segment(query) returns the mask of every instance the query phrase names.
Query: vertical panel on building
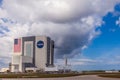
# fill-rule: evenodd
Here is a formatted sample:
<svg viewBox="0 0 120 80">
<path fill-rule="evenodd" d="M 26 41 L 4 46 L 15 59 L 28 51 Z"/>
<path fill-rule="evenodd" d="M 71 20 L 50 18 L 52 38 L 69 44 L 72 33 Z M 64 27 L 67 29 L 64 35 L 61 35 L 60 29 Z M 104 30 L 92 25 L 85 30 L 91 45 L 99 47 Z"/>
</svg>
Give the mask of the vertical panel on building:
<svg viewBox="0 0 120 80">
<path fill-rule="evenodd" d="M 33 41 L 26 41 L 24 44 L 24 56 L 32 57 L 33 59 Z"/>
<path fill-rule="evenodd" d="M 20 61 L 20 56 L 18 55 L 13 55 L 12 58 L 12 65 L 14 65 L 14 69 L 12 71 L 18 72 L 19 71 Z"/>
<path fill-rule="evenodd" d="M 47 59 L 46 66 L 48 67 L 50 64 L 50 41 L 51 41 L 49 37 L 47 37 Z"/>
<path fill-rule="evenodd" d="M 54 41 L 52 39 L 51 41 L 50 45 L 51 43 L 50 50 L 50 65 L 53 66 L 54 66 L 53 62 L 54 64 Z"/>
<path fill-rule="evenodd" d="M 22 38 L 17 38 L 19 39 L 14 39 L 13 51 L 12 62 L 11 61 L 12 65 L 11 70 L 13 72 L 18 72 L 19 71 L 20 63 L 21 58 L 20 57 L 22 53 Z"/>
<path fill-rule="evenodd" d="M 47 37 L 41 36 L 37 36 L 36 39 L 36 46 L 35 47 L 36 53 L 35 58 L 36 56 L 35 60 L 35 64 L 37 68 L 38 66 L 38 69 L 44 69 L 46 67 L 47 59 Z"/>
<path fill-rule="evenodd" d="M 31 56 L 30 55 L 33 57 L 33 63 L 35 66 L 35 36 L 31 36 L 29 37 L 23 37 L 22 40 L 22 50 L 23 48 L 22 52 L 23 56 L 26 55 L 27 52 L 27 55 Z M 31 49 L 32 46 L 34 48 L 32 49 Z M 27 50 L 24 49 L 28 48 L 27 49 Z M 28 43 L 27 44 L 27 42 L 28 42 Z M 28 45 L 25 45 L 26 44 Z M 30 51 L 29 52 L 29 50 L 30 50 Z M 30 47 L 30 46 L 31 46 L 31 47 Z"/>
</svg>

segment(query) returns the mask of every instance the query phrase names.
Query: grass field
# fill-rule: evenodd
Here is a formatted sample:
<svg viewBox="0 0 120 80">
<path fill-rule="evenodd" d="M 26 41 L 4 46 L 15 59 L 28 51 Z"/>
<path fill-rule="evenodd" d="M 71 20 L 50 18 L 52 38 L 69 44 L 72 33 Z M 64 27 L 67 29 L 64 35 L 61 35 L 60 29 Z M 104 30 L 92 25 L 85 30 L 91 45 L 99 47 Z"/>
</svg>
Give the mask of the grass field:
<svg viewBox="0 0 120 80">
<path fill-rule="evenodd" d="M 82 74 L 87 75 L 99 75 L 97 76 L 102 77 L 115 78 L 120 78 L 120 72 L 118 73 L 111 73 L 99 72 L 86 72 Z"/>
<path fill-rule="evenodd" d="M 22 74 L 24 73 L 18 73 L 20 74 L 16 73 L 18 74 L 12 73 L 4 74 L 0 74 L 0 78 L 53 78 L 58 77 L 56 78 L 61 77 L 68 77 L 75 76 L 88 75 L 99 75 L 97 76 L 102 77 L 115 78 L 120 78 L 120 73 L 112 73 L 98 72 L 87 72 L 83 73 L 78 73 L 80 74 L 76 73 L 72 73 L 60 74 L 52 74 L 38 73 L 26 73 Z"/>
<path fill-rule="evenodd" d="M 77 76 L 81 74 L 68 73 L 70 74 L 48 74 L 34 73 L 25 74 L 27 73 L 23 74 L 0 74 L 0 78 L 45 78 L 58 77 L 56 78 L 60 77 L 64 77 Z"/>
<path fill-rule="evenodd" d="M 111 73 L 107 74 L 100 74 L 97 76 L 102 77 L 115 78 L 120 78 L 120 73 Z"/>
</svg>

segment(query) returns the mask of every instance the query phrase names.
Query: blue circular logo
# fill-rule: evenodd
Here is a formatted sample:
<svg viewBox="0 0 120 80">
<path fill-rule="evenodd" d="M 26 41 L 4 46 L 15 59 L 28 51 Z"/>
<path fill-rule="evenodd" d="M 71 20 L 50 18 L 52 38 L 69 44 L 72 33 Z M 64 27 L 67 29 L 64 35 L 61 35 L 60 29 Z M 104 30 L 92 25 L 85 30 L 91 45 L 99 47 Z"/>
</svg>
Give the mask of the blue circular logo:
<svg viewBox="0 0 120 80">
<path fill-rule="evenodd" d="M 44 44 L 44 42 L 42 41 L 38 41 L 37 44 L 38 49 L 39 48 L 43 48 Z"/>
</svg>

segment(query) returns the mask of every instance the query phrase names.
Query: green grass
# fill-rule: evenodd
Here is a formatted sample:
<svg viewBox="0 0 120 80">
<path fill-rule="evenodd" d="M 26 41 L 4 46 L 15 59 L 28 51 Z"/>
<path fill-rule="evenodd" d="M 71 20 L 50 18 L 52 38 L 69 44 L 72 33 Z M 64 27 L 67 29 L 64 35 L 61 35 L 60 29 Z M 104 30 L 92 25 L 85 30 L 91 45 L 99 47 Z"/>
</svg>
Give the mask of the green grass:
<svg viewBox="0 0 120 80">
<path fill-rule="evenodd" d="M 64 77 L 77 76 L 81 74 L 68 73 L 70 74 L 48 74 L 34 73 L 30 73 L 28 74 L 0 74 L 0 78 L 51 78 L 55 77 L 53 78 L 58 77 L 56 78 L 60 77 Z"/>
<path fill-rule="evenodd" d="M 111 73 L 99 72 L 85 72 L 81 75 L 99 75 L 97 76 L 101 77 L 114 78 L 120 78 L 120 72 L 118 73 Z"/>
<path fill-rule="evenodd" d="M 0 73 L 0 78 L 52 78 L 65 77 L 77 76 L 86 75 L 99 75 L 97 76 L 102 77 L 115 78 L 120 78 L 120 73 L 112 73 L 98 72 L 86 72 L 82 73 L 79 74 L 77 73 L 73 73 L 59 74 L 52 74 L 38 73 L 18 73 L 20 74 L 16 73 L 18 74 L 13 73 L 1 74 Z"/>
<path fill-rule="evenodd" d="M 102 77 L 113 78 L 120 78 L 120 73 L 111 73 L 107 74 L 101 74 L 97 76 Z"/>
</svg>

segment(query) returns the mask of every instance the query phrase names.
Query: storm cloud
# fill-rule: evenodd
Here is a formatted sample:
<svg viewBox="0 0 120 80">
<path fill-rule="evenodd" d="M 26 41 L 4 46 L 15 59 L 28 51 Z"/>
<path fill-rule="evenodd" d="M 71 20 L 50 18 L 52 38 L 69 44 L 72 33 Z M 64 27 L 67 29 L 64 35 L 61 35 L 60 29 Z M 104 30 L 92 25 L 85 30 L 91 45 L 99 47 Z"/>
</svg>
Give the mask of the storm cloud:
<svg viewBox="0 0 120 80">
<path fill-rule="evenodd" d="M 2 56 L 7 56 L 9 53 L 9 57 L 12 53 L 12 51 L 13 39 L 17 37 L 30 36 L 38 36 L 42 35 L 49 36 L 55 41 L 55 54 L 56 58 L 63 58 L 63 56 L 73 57 L 78 54 L 80 54 L 82 50 L 88 46 L 88 45 L 92 40 L 94 38 L 101 33 L 99 29 L 98 29 L 104 22 L 102 21 L 102 17 L 106 15 L 109 12 L 113 11 L 116 4 L 119 0 L 103 0 L 105 1 L 99 0 L 8 0 L 3 0 L 0 10 L 0 15 L 1 13 L 0 20 L 0 40 L 0 44 L 4 47 L 0 47 L 1 55 Z"/>
</svg>

